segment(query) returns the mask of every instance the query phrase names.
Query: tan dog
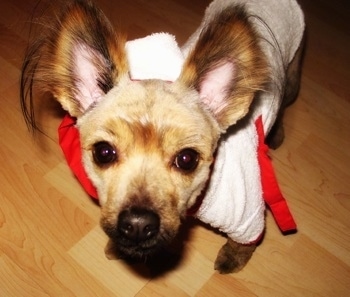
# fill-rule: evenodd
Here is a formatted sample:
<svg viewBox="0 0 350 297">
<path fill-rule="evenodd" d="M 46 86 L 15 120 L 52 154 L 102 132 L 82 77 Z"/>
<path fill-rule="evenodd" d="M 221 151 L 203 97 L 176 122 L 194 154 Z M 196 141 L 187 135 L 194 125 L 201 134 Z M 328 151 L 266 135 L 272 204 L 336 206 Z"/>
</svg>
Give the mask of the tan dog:
<svg viewBox="0 0 350 297">
<path fill-rule="evenodd" d="M 261 37 L 252 24 L 251 18 L 242 4 L 233 3 L 216 13 L 200 31 L 199 35 L 194 37 L 179 78 L 172 83 L 160 80 L 131 81 L 125 50 L 125 38 L 120 32 L 115 32 L 103 13 L 89 1 L 75 1 L 68 6 L 48 34 L 38 41 L 29 49 L 24 63 L 22 77 L 22 104 L 27 121 L 35 126 L 34 119 L 30 117 L 31 91 L 34 85 L 52 93 L 70 115 L 77 118 L 77 124 L 80 134 L 85 169 L 97 190 L 102 210 L 101 225 L 117 248 L 119 256 L 146 258 L 171 242 L 177 234 L 181 221 L 206 186 L 219 139 L 226 130 L 246 115 L 253 100 L 267 85 L 271 79 L 268 60 L 259 44 Z M 242 244 L 229 239 L 218 255 L 215 266 L 221 273 L 237 271 L 245 265 L 255 248 L 255 244 Z M 297 54 L 286 72 L 282 85 L 288 90 L 283 102 L 295 100 L 299 81 L 298 71 L 299 57 Z M 282 126 L 279 119 L 275 134 L 270 134 L 271 142 L 279 145 L 283 139 Z"/>
</svg>

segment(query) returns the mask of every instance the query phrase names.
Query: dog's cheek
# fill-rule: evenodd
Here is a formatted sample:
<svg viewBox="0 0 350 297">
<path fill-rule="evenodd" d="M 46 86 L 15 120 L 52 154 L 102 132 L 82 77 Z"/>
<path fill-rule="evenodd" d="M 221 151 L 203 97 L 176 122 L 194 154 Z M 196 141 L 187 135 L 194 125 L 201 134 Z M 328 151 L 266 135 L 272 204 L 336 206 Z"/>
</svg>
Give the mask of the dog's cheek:
<svg viewBox="0 0 350 297">
<path fill-rule="evenodd" d="M 103 206 L 107 203 L 108 198 L 110 189 L 107 185 L 110 178 L 107 170 L 103 168 L 99 168 L 94 162 L 93 160 L 91 151 L 87 150 L 83 152 L 83 166 L 85 170 L 86 174 L 94 187 L 96 188 L 98 196 L 98 200 L 100 205 Z"/>
<path fill-rule="evenodd" d="M 181 215 L 177 210 L 175 207 L 169 207 L 167 208 L 159 211 L 159 212 L 161 219 L 161 234 L 167 234 L 167 235 L 171 240 L 176 235 L 180 226 L 181 222 Z"/>
<path fill-rule="evenodd" d="M 185 217 L 188 211 L 196 202 L 206 189 L 209 179 L 211 169 L 211 165 L 214 159 L 210 157 L 197 168 L 197 170 L 189 175 L 181 175 L 176 177 L 175 188 L 179 189 L 177 207 L 179 213 L 181 217 Z"/>
</svg>

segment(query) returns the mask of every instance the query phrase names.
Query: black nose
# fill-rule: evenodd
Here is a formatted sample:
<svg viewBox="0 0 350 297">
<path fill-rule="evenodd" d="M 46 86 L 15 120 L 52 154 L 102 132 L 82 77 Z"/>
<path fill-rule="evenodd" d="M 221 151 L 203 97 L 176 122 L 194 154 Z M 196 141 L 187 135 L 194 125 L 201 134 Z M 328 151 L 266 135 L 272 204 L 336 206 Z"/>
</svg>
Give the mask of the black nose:
<svg viewBox="0 0 350 297">
<path fill-rule="evenodd" d="M 150 239 L 159 233 L 160 220 L 158 215 L 152 211 L 146 209 L 132 208 L 133 209 L 123 211 L 119 214 L 118 223 L 118 229 L 121 235 L 130 240 L 134 242 L 141 242 Z"/>
</svg>

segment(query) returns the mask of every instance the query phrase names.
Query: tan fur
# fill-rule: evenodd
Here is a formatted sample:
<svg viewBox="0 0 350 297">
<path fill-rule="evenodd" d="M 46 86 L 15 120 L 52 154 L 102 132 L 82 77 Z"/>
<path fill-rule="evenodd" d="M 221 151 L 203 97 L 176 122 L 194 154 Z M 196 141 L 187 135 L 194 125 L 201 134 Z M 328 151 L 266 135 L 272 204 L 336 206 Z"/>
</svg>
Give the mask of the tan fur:
<svg viewBox="0 0 350 297">
<path fill-rule="evenodd" d="M 183 216 L 186 210 L 194 201 L 199 194 L 209 174 L 209 167 L 213 159 L 213 154 L 219 134 L 219 129 L 208 113 L 203 111 L 195 100 L 195 95 L 193 91 L 183 88 L 178 84 L 171 84 L 159 81 L 131 82 L 125 77 L 116 89 L 107 95 L 101 104 L 80 118 L 78 124 L 80 129 L 84 152 L 84 162 L 91 165 L 91 177 L 95 184 L 101 184 L 99 196 L 102 206 L 112 204 L 115 212 L 117 212 L 114 200 L 118 198 L 118 205 L 124 203 L 122 196 L 132 196 L 141 188 L 152 197 L 153 204 L 158 205 L 163 204 L 156 199 L 168 200 L 169 195 L 177 198 L 177 212 Z M 118 164 L 114 165 L 113 170 L 98 169 L 92 159 L 91 153 L 92 145 L 102 139 L 118 144 Z M 201 153 L 201 163 L 194 176 L 181 174 L 173 168 L 174 155 L 183 147 L 192 147 Z M 108 193 L 104 191 L 118 186 L 127 188 L 114 189 L 118 194 Z M 113 182 L 117 180 L 121 182 L 115 185 L 107 185 L 104 180 Z M 139 168 L 142 170 L 136 173 L 134 168 Z M 106 115 L 101 119 L 100 113 Z M 122 100 L 129 97 L 128 101 Z M 91 129 L 96 132 L 91 134 Z M 190 187 L 190 191 L 186 190 Z"/>
</svg>

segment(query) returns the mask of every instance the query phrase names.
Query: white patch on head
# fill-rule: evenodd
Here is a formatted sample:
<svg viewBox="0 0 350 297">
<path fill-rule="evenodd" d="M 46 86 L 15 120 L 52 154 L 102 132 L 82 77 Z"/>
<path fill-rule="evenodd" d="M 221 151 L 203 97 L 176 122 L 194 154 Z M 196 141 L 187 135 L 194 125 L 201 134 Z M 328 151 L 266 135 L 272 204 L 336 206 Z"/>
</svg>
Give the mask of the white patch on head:
<svg viewBox="0 0 350 297">
<path fill-rule="evenodd" d="M 126 43 L 126 49 L 129 66 L 130 76 L 131 78 L 136 80 L 151 79 L 159 79 L 167 81 L 175 81 L 181 73 L 184 57 L 176 41 L 174 36 L 167 33 L 156 33 L 142 38 L 130 41 Z"/>
</svg>

